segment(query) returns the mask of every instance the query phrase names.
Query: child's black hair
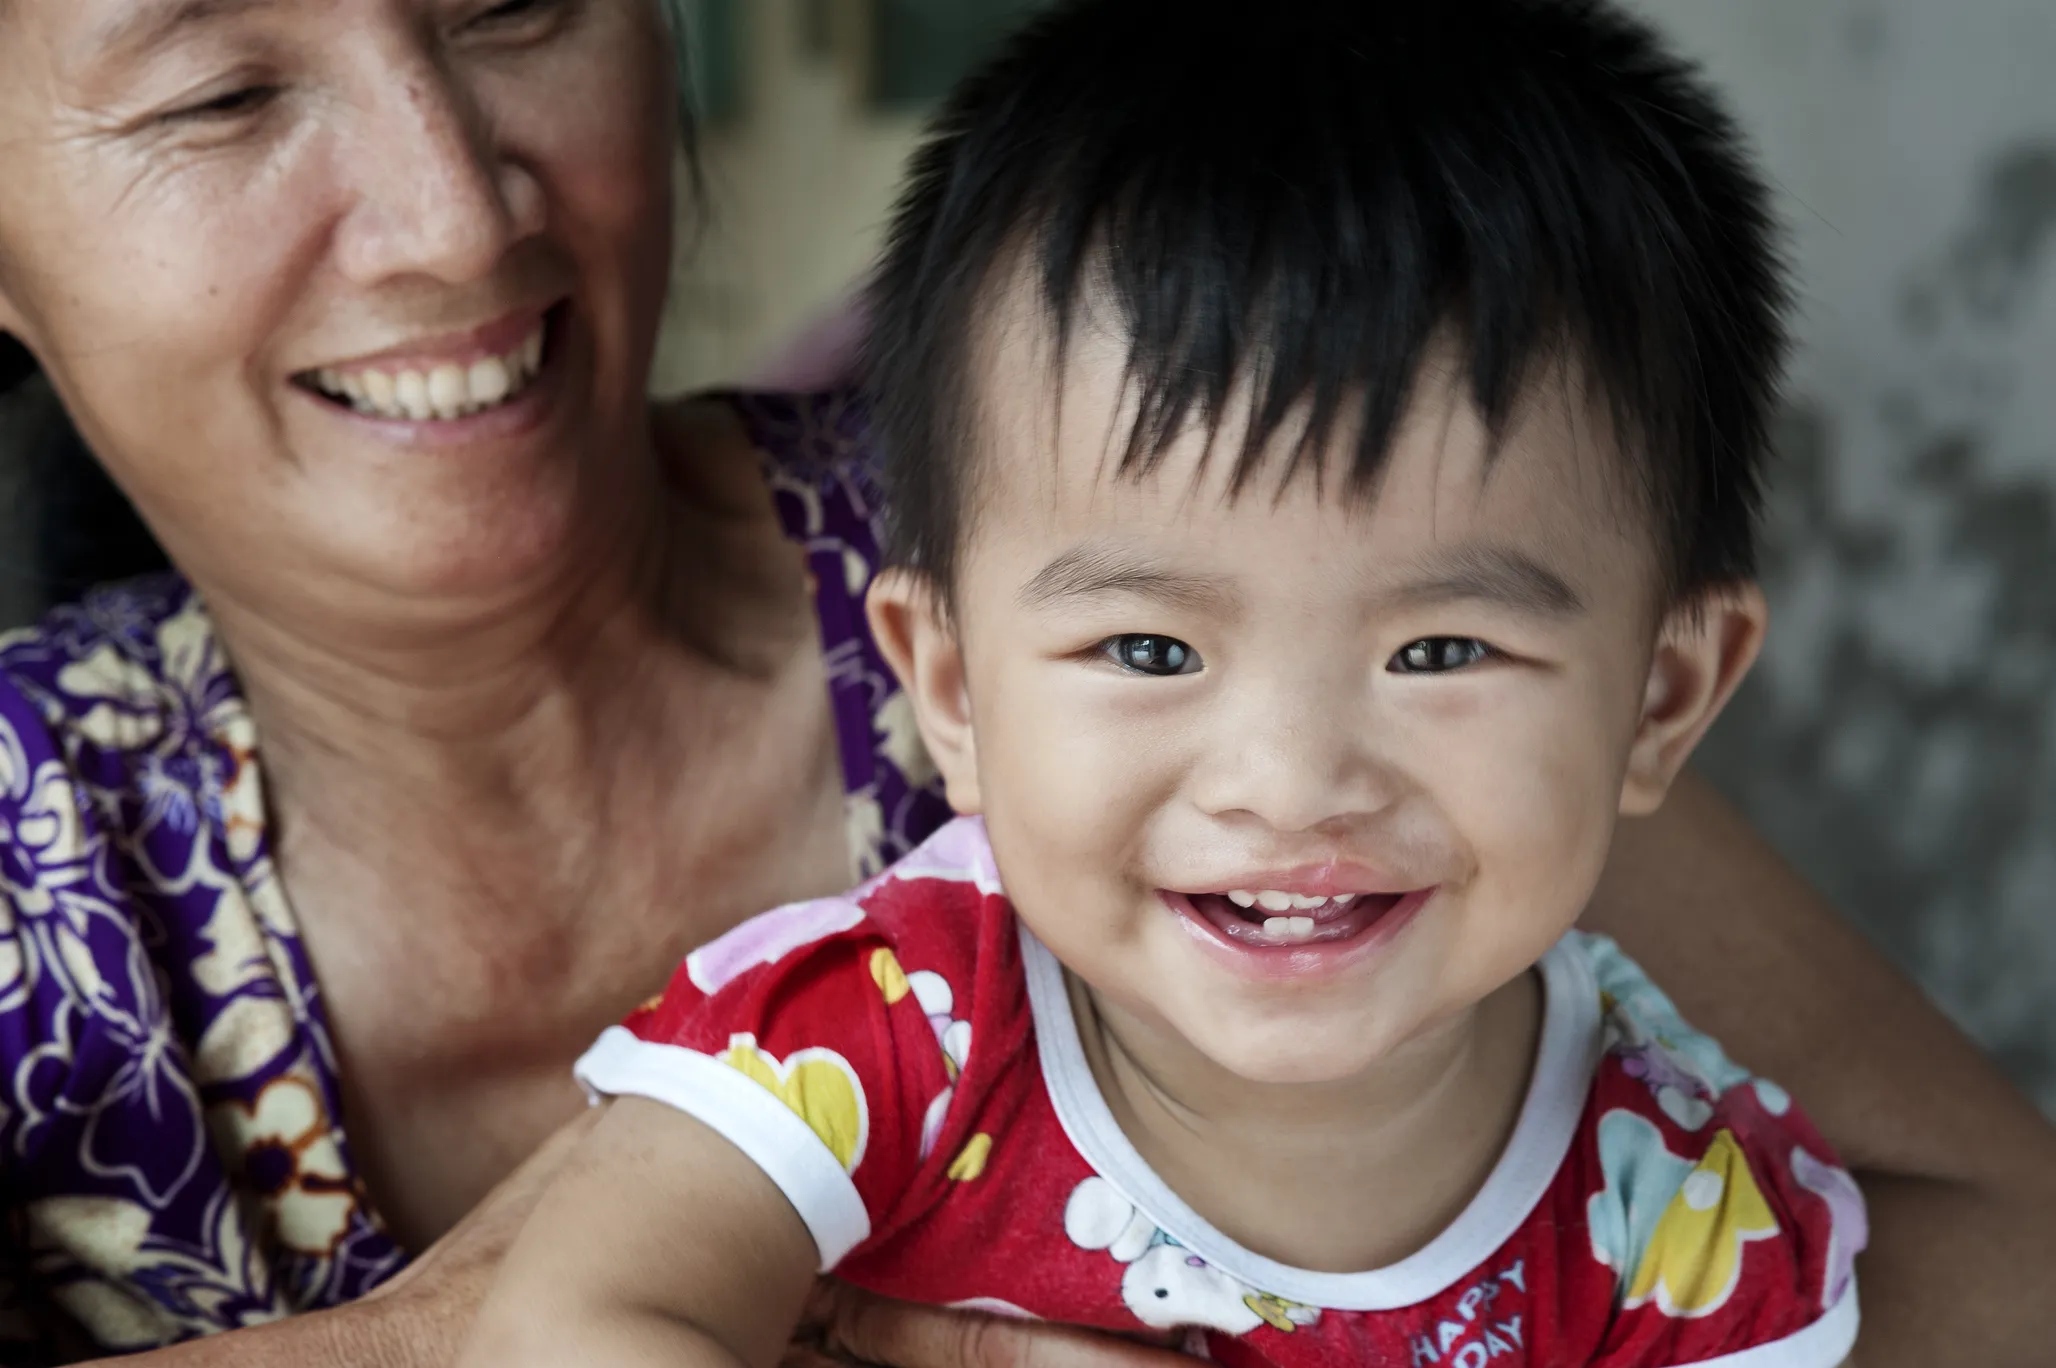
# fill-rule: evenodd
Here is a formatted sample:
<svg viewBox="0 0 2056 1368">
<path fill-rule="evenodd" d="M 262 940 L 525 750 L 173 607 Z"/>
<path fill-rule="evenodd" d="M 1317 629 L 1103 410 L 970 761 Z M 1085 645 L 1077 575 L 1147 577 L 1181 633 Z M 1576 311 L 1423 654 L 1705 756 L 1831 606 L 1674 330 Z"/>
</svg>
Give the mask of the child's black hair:
<svg viewBox="0 0 2056 1368">
<path fill-rule="evenodd" d="M 1317 459 L 1343 413 L 1361 421 L 1347 485 L 1372 489 L 1426 350 L 1445 330 L 1461 347 L 1469 394 L 1495 435 L 1552 362 L 1574 362 L 1610 411 L 1634 488 L 1655 523 L 1666 593 L 1677 596 L 1751 576 L 1764 447 L 1785 349 L 1786 280 L 1765 188 L 1715 94 L 1642 23 L 1597 0 L 1069 0 L 1033 22 L 950 96 L 915 158 L 870 295 L 865 368 L 884 445 L 896 562 L 952 583 L 976 438 L 973 358 L 996 291 L 1017 276 L 1039 286 L 1061 358 L 1081 306 L 1102 301 L 1127 334 L 1129 376 L 1141 399 L 1121 468 L 1145 471 L 1189 423 L 1216 429 L 1237 384 L 1253 386 L 1255 413 L 1235 471 L 1238 487 L 1302 402 L 1312 416 L 1290 464 Z"/>
</svg>

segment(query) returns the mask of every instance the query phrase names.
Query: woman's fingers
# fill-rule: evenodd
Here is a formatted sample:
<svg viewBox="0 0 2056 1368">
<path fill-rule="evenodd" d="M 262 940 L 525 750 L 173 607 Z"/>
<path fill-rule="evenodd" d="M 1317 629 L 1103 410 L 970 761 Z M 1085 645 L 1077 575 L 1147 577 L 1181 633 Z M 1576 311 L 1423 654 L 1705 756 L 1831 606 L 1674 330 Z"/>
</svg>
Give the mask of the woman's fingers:
<svg viewBox="0 0 2056 1368">
<path fill-rule="evenodd" d="M 894 1368 L 1189 1368 L 1192 1358 L 1138 1344 L 1104 1333 L 1036 1321 L 1016 1320 L 914 1304 L 875 1296 L 832 1280 L 822 1280 L 809 1300 L 799 1340 L 783 1368 L 819 1368 L 827 1364 L 876 1364 Z"/>
</svg>

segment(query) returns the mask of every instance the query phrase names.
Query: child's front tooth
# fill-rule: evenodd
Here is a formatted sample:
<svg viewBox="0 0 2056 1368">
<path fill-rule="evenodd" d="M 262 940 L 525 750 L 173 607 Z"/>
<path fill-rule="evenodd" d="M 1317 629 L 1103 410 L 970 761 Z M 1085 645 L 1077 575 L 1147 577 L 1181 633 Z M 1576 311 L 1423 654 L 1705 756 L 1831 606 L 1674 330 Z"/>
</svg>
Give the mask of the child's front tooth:
<svg viewBox="0 0 2056 1368">
<path fill-rule="evenodd" d="M 1273 916 L 1266 919 L 1262 924 L 1265 934 L 1278 938 L 1283 938 L 1291 934 L 1291 924 L 1294 919 L 1289 917 Z"/>
<path fill-rule="evenodd" d="M 1229 890 L 1226 896 L 1236 906 L 1246 909 L 1253 907 L 1256 901 L 1256 895 L 1248 890 Z"/>
<path fill-rule="evenodd" d="M 1257 893 L 1255 898 L 1256 903 L 1269 913 L 1282 913 L 1291 910 L 1294 904 L 1293 894 L 1269 890 L 1264 890 Z"/>
<path fill-rule="evenodd" d="M 1325 906 L 1329 900 L 1325 897 L 1305 896 L 1294 895 L 1292 903 L 1292 907 L 1296 910 L 1311 910 Z"/>
</svg>

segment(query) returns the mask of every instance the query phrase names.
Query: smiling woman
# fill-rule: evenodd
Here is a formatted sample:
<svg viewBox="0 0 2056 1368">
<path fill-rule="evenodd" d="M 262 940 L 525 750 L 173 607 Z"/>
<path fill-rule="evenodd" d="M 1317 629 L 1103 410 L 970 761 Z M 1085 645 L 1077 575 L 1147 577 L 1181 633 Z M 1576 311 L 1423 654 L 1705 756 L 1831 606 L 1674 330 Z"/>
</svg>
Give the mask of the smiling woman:
<svg viewBox="0 0 2056 1368">
<path fill-rule="evenodd" d="M 496 1263 L 585 1114 L 570 1063 L 695 947 L 765 907 L 836 889 L 918 844 L 948 813 L 860 607 L 878 553 L 875 440 L 851 396 L 714 396 L 654 409 L 644 393 L 670 259 L 678 127 L 673 5 L 641 0 L 3 0 L 0 43 L 0 330 L 33 355 L 81 436 L 168 551 L 176 572 L 103 590 L 0 643 L 0 1268 L 10 1363 L 176 1344 L 146 1364 L 446 1362 Z M 2045 1135 L 1971 1054 L 1698 789 L 1676 813 L 1628 840 L 1600 915 L 1638 905 L 1619 934 L 1647 964 L 1698 960 L 1697 979 L 1734 985 L 1697 1013 L 1752 1062 L 1804 1089 L 1829 1136 L 1883 1193 L 1870 1278 L 1922 1332 L 1958 1324 L 2000 1338 L 2036 1304 L 2010 1281 L 2046 1261 Z M 1134 1349 L 837 1299 L 831 1338 L 874 1361 L 944 1365 L 1148 1362 Z M 1793 1013 L 1753 1010 L 1771 984 Z"/>
</svg>

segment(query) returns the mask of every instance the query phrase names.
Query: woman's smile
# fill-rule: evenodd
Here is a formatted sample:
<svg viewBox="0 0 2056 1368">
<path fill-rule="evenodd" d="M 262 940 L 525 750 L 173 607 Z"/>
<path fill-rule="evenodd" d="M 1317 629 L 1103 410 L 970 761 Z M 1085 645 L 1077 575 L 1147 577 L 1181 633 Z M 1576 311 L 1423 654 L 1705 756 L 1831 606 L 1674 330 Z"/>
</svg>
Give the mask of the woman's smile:
<svg viewBox="0 0 2056 1368">
<path fill-rule="evenodd" d="M 328 415 L 373 438 L 398 442 L 410 448 L 466 448 L 535 431 L 559 408 L 572 374 L 573 308 L 567 301 L 545 310 L 517 313 L 471 332 L 401 348 L 373 357 L 303 372 L 292 378 L 295 389 Z"/>
<path fill-rule="evenodd" d="M 447 422 L 511 404 L 529 389 L 543 368 L 552 318 L 561 316 L 562 305 L 553 310 L 524 310 L 468 332 L 392 349 L 379 355 L 299 374 L 297 384 L 367 417 L 413 422 Z"/>
</svg>

